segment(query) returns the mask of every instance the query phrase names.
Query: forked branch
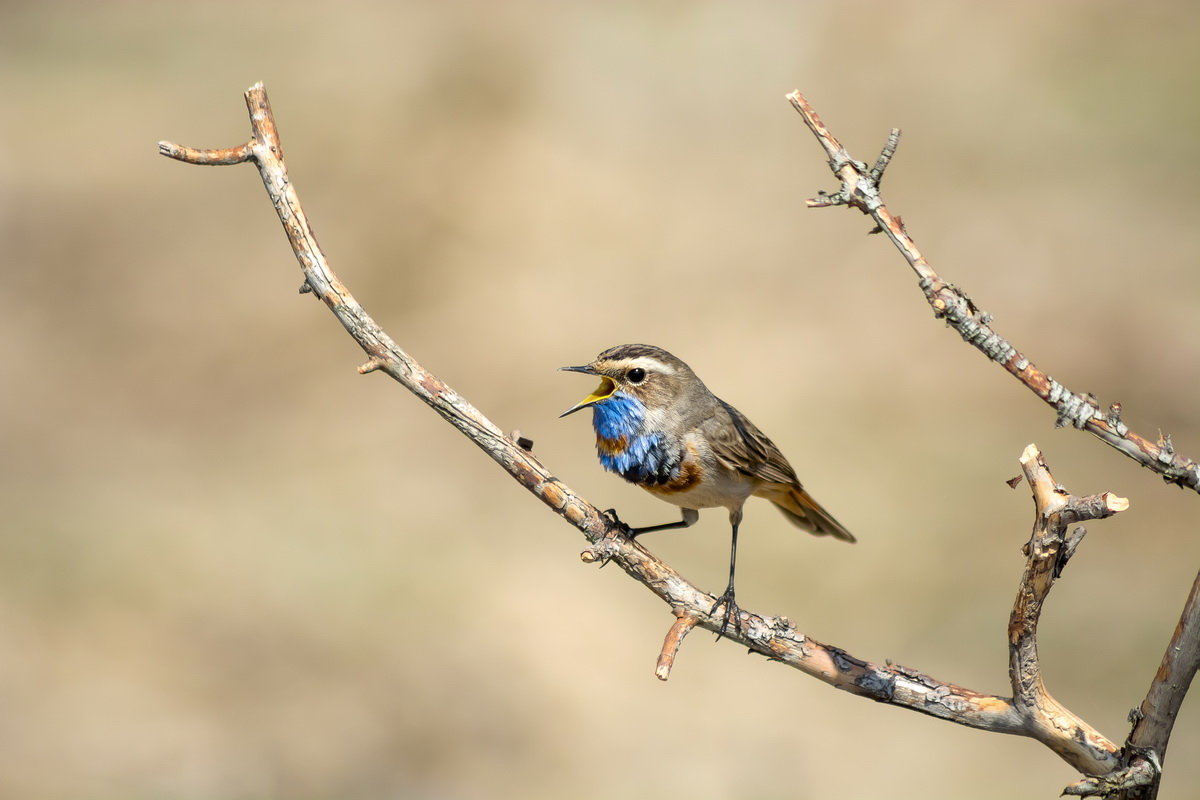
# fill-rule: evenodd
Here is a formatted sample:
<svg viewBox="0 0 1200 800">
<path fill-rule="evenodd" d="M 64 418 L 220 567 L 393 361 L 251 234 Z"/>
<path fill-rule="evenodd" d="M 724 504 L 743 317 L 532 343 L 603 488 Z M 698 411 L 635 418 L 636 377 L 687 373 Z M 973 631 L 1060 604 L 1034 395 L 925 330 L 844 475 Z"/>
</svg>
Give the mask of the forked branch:
<svg viewBox="0 0 1200 800">
<path fill-rule="evenodd" d="M 904 256 L 919 279 L 919 285 L 937 317 L 945 320 L 963 339 L 995 361 L 1057 412 L 1057 426 L 1071 425 L 1091 433 L 1144 466 L 1160 474 L 1168 482 L 1200 492 L 1200 464 L 1175 452 L 1170 436 L 1162 435 L 1154 442 L 1133 431 L 1121 421 L 1121 405 L 1115 402 L 1105 412 L 1092 396 L 1073 392 L 1051 378 L 991 327 L 992 316 L 978 308 L 962 290 L 943 280 L 931 267 L 898 217 L 890 213 L 879 192 L 880 179 L 898 144 L 899 129 L 893 129 L 881 156 L 872 169 L 851 157 L 798 90 L 787 96 L 828 155 L 830 168 L 843 184 L 838 192 L 821 194 L 807 203 L 811 208 L 844 205 L 857 208 L 876 222 L 878 232 L 884 232 Z"/>
<path fill-rule="evenodd" d="M 1048 376 L 991 327 L 991 316 L 979 309 L 963 291 L 943 280 L 930 266 L 899 219 L 889 211 L 880 194 L 880 181 L 896 150 L 901 132 L 893 128 L 877 162 L 870 168 L 851 157 L 798 90 L 787 96 L 828 155 L 830 167 L 841 182 L 841 190 L 808 201 L 809 207 L 847 206 L 857 208 L 876 222 L 874 233 L 886 233 L 919 278 L 919 285 L 937 317 L 943 319 L 967 341 L 1005 369 L 1057 411 L 1056 425 L 1070 424 L 1091 433 L 1170 482 L 1200 492 L 1200 464 L 1175 452 L 1170 436 L 1160 435 L 1155 443 L 1134 432 L 1121 421 L 1121 404 L 1113 403 L 1105 413 L 1092 396 L 1072 392 Z M 1066 794 L 1141 800 L 1154 800 L 1161 772 L 1161 763 L 1176 715 L 1200 663 L 1200 578 L 1198 574 L 1176 630 L 1144 702 L 1132 715 L 1134 726 L 1115 769 L 1110 757 L 1102 755 L 1097 765 L 1109 767 L 1069 787 Z M 1075 728 L 1075 719 L 1046 694 L 1037 670 L 1036 647 L 1032 636 L 1042 599 L 1082 538 L 1082 529 L 1063 540 L 1036 531 L 1028 547 L 1030 560 L 1010 623 L 1012 670 L 1015 701 L 1039 732 Z M 1120 498 L 1105 495 L 1078 501 L 1079 508 L 1066 508 L 1072 514 L 1122 510 Z M 1044 479 L 1034 496 L 1039 505 L 1057 505 Z M 1025 457 L 1022 462 L 1032 486 L 1041 469 Z M 1086 729 L 1078 728 L 1080 741 L 1087 741 Z M 1097 752 L 1108 751 L 1107 743 L 1100 743 Z M 1034 554 L 1045 551 L 1035 565 Z"/>
<path fill-rule="evenodd" d="M 1072 522 L 1106 516 L 1124 508 L 1123 501 L 1108 494 L 1093 498 L 1074 498 L 1059 491 L 1032 445 L 1023 459 L 1038 510 L 1033 536 L 1027 548 L 1027 564 L 1010 626 L 1010 660 L 1014 697 L 1006 698 L 947 683 L 900 665 L 871 663 L 801 634 L 787 618 L 743 612 L 743 623 L 726 632 L 726 637 L 831 685 L 857 695 L 979 729 L 1035 737 L 1085 774 L 1106 774 L 1120 767 L 1119 748 L 1050 698 L 1039 676 L 1035 638 L 1037 621 L 1047 592 L 1080 539 L 1066 532 Z M 580 556 L 589 564 L 613 561 L 672 607 L 675 617 L 659 657 L 655 674 L 666 680 L 683 638 L 694 626 L 716 631 L 723 621 L 708 614 L 716 599 L 683 579 L 676 571 L 623 534 L 615 522 L 552 475 L 530 451 L 531 443 L 515 434 L 507 435 L 443 381 L 428 372 L 383 331 L 330 269 L 308 223 L 286 169 L 275 123 L 263 85 L 255 84 L 245 94 L 253 135 L 246 144 L 221 150 L 200 150 L 160 141 L 161 154 L 190 164 L 223 165 L 250 162 L 256 164 L 304 274 L 303 290 L 322 300 L 369 357 L 358 371 L 386 373 L 414 393 L 483 450 L 521 484 L 555 512 L 584 533 L 590 543 Z M 894 137 L 873 170 L 862 169 L 875 188 L 897 141 Z M 858 169 L 847 160 L 837 169 Z"/>
<path fill-rule="evenodd" d="M 1069 529 L 1070 525 L 1087 520 L 1104 518 L 1129 508 L 1128 500 L 1109 493 L 1082 498 L 1071 495 L 1056 483 L 1037 448 L 1030 444 L 1020 459 L 1023 473 L 1031 488 L 1035 505 L 1035 520 L 1031 537 L 1024 549 L 1027 561 L 1009 622 L 1010 676 L 1015 704 L 1026 721 L 1032 736 L 1045 744 L 1086 775 L 1101 775 L 1120 767 L 1118 749 L 1054 699 L 1046 689 L 1041 674 L 1036 635 L 1042 607 L 1049 592 L 1085 535 L 1084 528 Z"/>
</svg>

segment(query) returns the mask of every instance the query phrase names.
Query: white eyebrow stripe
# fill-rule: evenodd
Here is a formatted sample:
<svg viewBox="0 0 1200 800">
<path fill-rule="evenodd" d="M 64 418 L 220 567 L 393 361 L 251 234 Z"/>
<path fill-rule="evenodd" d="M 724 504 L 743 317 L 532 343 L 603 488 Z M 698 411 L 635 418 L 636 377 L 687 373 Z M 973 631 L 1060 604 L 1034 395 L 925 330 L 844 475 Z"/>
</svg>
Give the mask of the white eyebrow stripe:
<svg viewBox="0 0 1200 800">
<path fill-rule="evenodd" d="M 630 360 L 628 363 L 631 367 L 640 367 L 649 371 L 657 372 L 667 374 L 675 374 L 676 371 L 674 367 L 650 356 L 642 356 Z"/>
</svg>

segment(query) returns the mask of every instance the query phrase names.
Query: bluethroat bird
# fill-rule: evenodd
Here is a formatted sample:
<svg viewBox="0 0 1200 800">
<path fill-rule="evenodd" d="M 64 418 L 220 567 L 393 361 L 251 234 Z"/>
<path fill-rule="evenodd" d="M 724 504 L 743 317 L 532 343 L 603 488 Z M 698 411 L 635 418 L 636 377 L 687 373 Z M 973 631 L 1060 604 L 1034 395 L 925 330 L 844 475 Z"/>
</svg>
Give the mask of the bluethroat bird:
<svg viewBox="0 0 1200 800">
<path fill-rule="evenodd" d="M 631 538 L 648 532 L 688 527 L 697 521 L 700 509 L 719 507 L 728 508 L 732 537 L 728 586 L 709 612 L 726 608 L 718 637 L 724 634 L 732 617 L 737 623 L 739 611 L 735 602 L 735 572 L 738 532 L 746 500 L 753 495 L 771 501 L 793 524 L 813 534 L 853 542 L 855 538 L 804 490 L 791 466 L 775 444 L 735 408 L 712 394 L 686 363 L 661 348 L 643 344 L 625 344 L 603 351 L 590 364 L 562 369 L 601 377 L 599 388 L 560 416 L 566 416 L 585 408 L 592 408 L 598 455 L 603 467 L 683 510 L 681 521 L 629 529 Z"/>
</svg>

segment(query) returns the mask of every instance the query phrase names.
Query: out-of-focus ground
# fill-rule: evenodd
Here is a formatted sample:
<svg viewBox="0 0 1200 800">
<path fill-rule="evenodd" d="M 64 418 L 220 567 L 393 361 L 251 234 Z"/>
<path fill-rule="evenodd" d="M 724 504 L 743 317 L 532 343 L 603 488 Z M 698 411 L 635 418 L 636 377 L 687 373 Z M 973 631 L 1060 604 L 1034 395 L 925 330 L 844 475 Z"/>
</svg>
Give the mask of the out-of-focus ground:
<svg viewBox="0 0 1200 800">
<path fill-rule="evenodd" d="M 1200 11 L 1191 3 L 475 3 L 8 3 L 0 13 L 0 199 L 4 312 L 0 317 L 0 796 L 16 798 L 689 798 L 1051 798 L 1075 775 L 1047 750 L 1027 740 L 975 732 L 852 697 L 702 634 L 688 640 L 668 684 L 651 674 L 669 612 L 619 571 L 580 564 L 582 539 L 395 383 L 354 373 L 363 356 L 322 306 L 295 294 L 301 278 L 254 169 L 181 166 L 155 154 L 158 139 L 219 148 L 246 139 L 242 89 L 263 79 L 275 105 L 293 177 L 335 269 L 398 342 L 507 429 L 520 428 L 558 477 L 636 525 L 669 520 L 676 512 L 600 471 L 585 417 L 555 418 L 593 386 L 557 370 L 619 342 L 646 341 L 672 349 L 781 445 L 814 495 L 860 537 L 854 548 L 797 534 L 765 503 L 747 507 L 738 599 L 866 659 L 890 659 L 981 690 L 1006 692 L 1005 627 L 1032 513 L 1026 489 L 1005 486 L 1026 443 L 1038 442 L 1059 480 L 1078 493 L 1112 490 L 1133 500 L 1127 514 L 1095 524 L 1047 606 L 1041 641 L 1047 683 L 1058 698 L 1117 741 L 1152 677 L 1198 564 L 1200 497 L 1173 488 L 1083 433 L 1055 430 L 1050 410 L 933 319 L 903 261 L 857 212 L 804 210 L 803 199 L 834 185 L 821 152 L 783 95 L 800 87 L 856 156 L 872 158 L 893 124 L 906 133 L 884 191 L 937 268 L 995 315 L 997 328 L 1066 385 L 1123 403 L 1131 426 L 1200 457 L 1200 228 Z M 721 587 L 729 533 L 719 510 L 691 530 L 645 540 L 702 587 Z M 1168 755 L 1163 799 L 1193 797 L 1200 778 L 1195 701 L 1185 708 Z"/>
</svg>

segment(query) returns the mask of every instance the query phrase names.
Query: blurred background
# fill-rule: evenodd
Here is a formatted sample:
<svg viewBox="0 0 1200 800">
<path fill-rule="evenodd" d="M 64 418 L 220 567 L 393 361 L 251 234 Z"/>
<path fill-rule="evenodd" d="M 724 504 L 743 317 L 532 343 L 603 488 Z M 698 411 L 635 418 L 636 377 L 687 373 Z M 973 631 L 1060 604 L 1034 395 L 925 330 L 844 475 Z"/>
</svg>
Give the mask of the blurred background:
<svg viewBox="0 0 1200 800">
<path fill-rule="evenodd" d="M 396 383 L 354 372 L 363 357 L 324 307 L 295 293 L 302 278 L 254 169 L 189 167 L 157 156 L 160 138 L 200 147 L 235 146 L 249 135 L 241 91 L 261 79 L 271 94 L 292 176 L 335 270 L 395 340 L 507 430 L 521 428 L 550 469 L 587 498 L 637 526 L 675 519 L 675 511 L 600 470 L 586 417 L 555 418 L 594 387 L 591 380 L 555 371 L 619 342 L 651 342 L 672 350 L 779 443 L 812 493 L 860 538 L 854 548 L 798 534 L 765 502 L 746 507 L 738 596 L 748 610 L 789 615 L 805 633 L 871 660 L 889 659 L 980 690 L 1007 693 L 1005 630 L 1033 512 L 1026 487 L 1008 488 L 1024 445 L 1037 441 L 1058 479 L 1079 495 L 1108 489 L 1132 499 L 1130 512 L 1096 524 L 1049 601 L 1040 638 L 1047 684 L 1058 698 L 1117 742 L 1152 678 L 1197 568 L 1199 502 L 1081 432 L 1054 429 L 1052 412 L 933 318 L 903 260 L 858 212 L 804 209 L 803 200 L 834 186 L 821 151 L 784 96 L 799 87 L 856 157 L 872 160 L 892 125 L 906 133 L 884 191 L 936 268 L 995 315 L 997 329 L 1068 387 L 1122 402 L 1132 428 L 1199 458 L 1200 259 L 1200 8 L 1190 3 L 627 3 L 479 2 L 7 3 L 0 12 L 0 196 L 4 313 L 0 317 L 0 796 L 16 798 L 863 798 L 1052 797 L 1076 775 L 1033 741 L 985 734 L 861 700 L 700 633 L 688 640 L 668 684 L 652 676 L 669 609 L 621 573 L 580 564 L 583 539 Z M 689 530 L 645 542 L 704 589 L 723 586 L 729 536 L 720 510 Z M 1193 703 L 1185 707 L 1169 751 L 1163 798 L 1195 796 L 1200 728 Z"/>
</svg>

